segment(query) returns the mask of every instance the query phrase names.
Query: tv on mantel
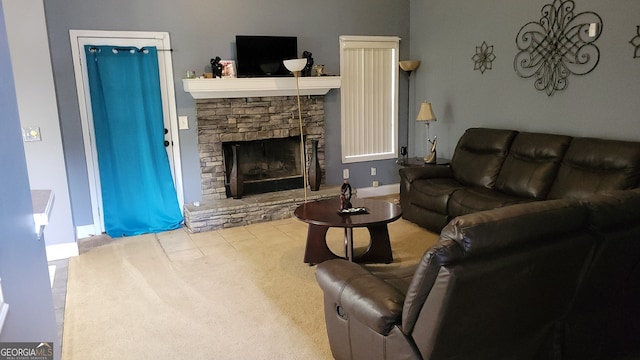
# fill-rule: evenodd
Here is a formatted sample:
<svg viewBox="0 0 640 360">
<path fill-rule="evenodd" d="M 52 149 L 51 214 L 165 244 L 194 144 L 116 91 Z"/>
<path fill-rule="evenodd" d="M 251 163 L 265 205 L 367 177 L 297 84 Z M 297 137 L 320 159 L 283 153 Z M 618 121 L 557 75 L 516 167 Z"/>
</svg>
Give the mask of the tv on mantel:
<svg viewBox="0 0 640 360">
<path fill-rule="evenodd" d="M 284 66 L 282 60 L 297 58 L 297 37 L 289 36 L 262 36 L 236 35 L 236 51 L 237 73 L 237 77 L 270 77 L 293 76 Z"/>
</svg>

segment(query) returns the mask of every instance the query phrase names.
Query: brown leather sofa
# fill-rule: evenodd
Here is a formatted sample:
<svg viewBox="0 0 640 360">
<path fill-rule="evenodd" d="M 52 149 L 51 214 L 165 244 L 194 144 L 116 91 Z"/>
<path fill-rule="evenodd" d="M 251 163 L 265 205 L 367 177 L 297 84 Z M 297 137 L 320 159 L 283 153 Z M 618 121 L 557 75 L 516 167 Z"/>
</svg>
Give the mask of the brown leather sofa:
<svg viewBox="0 0 640 360">
<path fill-rule="evenodd" d="M 340 259 L 327 261 L 317 265 L 316 278 L 324 293 L 326 325 L 332 353 L 336 359 L 492 359 L 616 359 L 639 354 L 637 344 L 640 322 L 640 190 L 627 190 L 595 195 L 582 200 L 562 199 L 515 204 L 456 217 L 442 230 L 439 242 L 427 251 L 417 265 L 397 270 L 388 267 L 374 272 L 363 266 Z"/>
<path fill-rule="evenodd" d="M 467 130 L 459 140 L 449 166 L 426 166 L 400 169 L 400 200 L 404 218 L 437 233 L 454 217 L 475 212 L 516 204 L 549 199 L 570 198 L 581 199 L 598 192 L 635 188 L 640 180 L 640 142 L 634 142 L 588 138 L 577 138 L 561 135 L 525 132 L 501 129 L 473 128 Z"/>
</svg>

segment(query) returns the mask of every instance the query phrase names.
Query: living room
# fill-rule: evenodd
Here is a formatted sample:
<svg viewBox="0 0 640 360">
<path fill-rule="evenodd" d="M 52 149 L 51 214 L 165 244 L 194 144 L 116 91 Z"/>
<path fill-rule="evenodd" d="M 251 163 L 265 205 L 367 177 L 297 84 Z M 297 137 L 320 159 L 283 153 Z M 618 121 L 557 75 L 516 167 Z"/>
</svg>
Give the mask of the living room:
<svg viewBox="0 0 640 360">
<path fill-rule="evenodd" d="M 427 148 L 425 127 L 414 121 L 421 101 L 432 102 L 438 121 L 431 125 L 431 135 L 438 135 L 438 154 L 443 157 L 451 157 L 457 140 L 467 128 L 481 126 L 637 141 L 640 84 L 637 80 L 640 70 L 640 59 L 633 57 L 638 44 L 631 43 L 637 34 L 639 3 L 629 0 L 613 2 L 583 1 L 576 3 L 576 12 L 592 11 L 602 18 L 602 32 L 595 44 L 599 50 L 599 61 L 593 70 L 584 76 L 570 76 L 566 88 L 550 96 L 534 88 L 534 80 L 521 78 L 514 69 L 514 59 L 517 53 L 516 36 L 524 24 L 539 21 L 542 7 L 551 1 L 512 3 L 501 1 L 470 3 L 419 0 L 390 2 L 381 0 L 349 2 L 331 1 L 320 4 L 280 1 L 265 6 L 262 2 L 210 3 L 188 1 L 180 3 L 143 1 L 101 2 L 97 1 L 72 3 L 55 0 L 46 0 L 44 8 L 57 101 L 60 130 L 59 140 L 64 139 L 64 161 L 67 169 L 56 169 L 68 177 L 68 200 L 72 214 L 69 225 L 76 228 L 92 224 L 87 175 L 69 43 L 69 29 L 168 31 L 171 35 L 177 113 L 189 118 L 189 129 L 179 131 L 185 203 L 201 200 L 194 99 L 183 91 L 180 79 L 187 70 L 204 72 L 210 58 L 217 56 L 233 60 L 233 42 L 236 34 L 294 35 L 298 37 L 299 50 L 312 51 L 316 63 L 324 64 L 326 73 L 339 74 L 339 52 L 338 39 L 339 35 L 392 35 L 401 37 L 400 58 L 421 60 L 421 65 L 409 78 L 401 72 L 399 88 L 399 146 L 408 145 L 410 156 L 424 156 Z M 349 168 L 353 185 L 357 188 L 371 187 L 372 179 L 383 185 L 399 183 L 398 168 L 394 159 L 345 165 L 340 159 L 340 93 L 334 90 L 325 99 L 327 145 L 325 151 L 327 183 L 334 186 L 341 182 L 343 168 Z M 492 47 L 495 58 L 486 72 L 475 70 L 472 58 L 484 41 Z M 72 242 L 76 239 L 58 239 L 47 236 L 47 245 Z M 12 277 L 10 270 L 2 268 L 2 279 Z M 377 178 L 372 178 L 368 172 L 371 167 L 377 167 Z M 52 137 L 44 133 L 43 142 Z"/>
</svg>

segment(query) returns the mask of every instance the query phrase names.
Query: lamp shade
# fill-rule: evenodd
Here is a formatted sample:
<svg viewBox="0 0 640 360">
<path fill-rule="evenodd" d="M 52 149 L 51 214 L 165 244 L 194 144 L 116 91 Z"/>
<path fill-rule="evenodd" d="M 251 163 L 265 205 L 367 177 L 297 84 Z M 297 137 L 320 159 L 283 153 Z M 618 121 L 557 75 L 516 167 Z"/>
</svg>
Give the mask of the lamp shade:
<svg viewBox="0 0 640 360">
<path fill-rule="evenodd" d="M 283 60 L 284 65 L 289 71 L 294 72 L 298 72 L 302 70 L 303 70 L 307 63 L 307 59 L 305 58 L 298 58 L 300 59 L 295 59 Z"/>
<path fill-rule="evenodd" d="M 400 68 L 404 71 L 409 73 L 416 70 L 420 65 L 421 62 L 417 60 L 407 60 L 403 61 L 400 61 L 399 64 Z"/>
<path fill-rule="evenodd" d="M 433 112 L 431 103 L 427 102 L 422 102 L 421 107 L 417 116 L 417 121 L 437 121 L 435 114 Z"/>
</svg>

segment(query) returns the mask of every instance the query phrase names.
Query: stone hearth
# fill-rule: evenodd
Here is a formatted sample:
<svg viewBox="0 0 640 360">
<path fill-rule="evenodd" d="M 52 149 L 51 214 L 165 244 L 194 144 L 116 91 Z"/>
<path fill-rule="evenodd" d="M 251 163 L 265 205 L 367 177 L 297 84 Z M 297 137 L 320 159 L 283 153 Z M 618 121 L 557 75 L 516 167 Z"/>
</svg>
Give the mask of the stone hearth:
<svg viewBox="0 0 640 360">
<path fill-rule="evenodd" d="M 239 226 L 275 220 L 290 218 L 297 207 L 304 202 L 304 189 L 296 189 L 248 196 L 238 199 L 229 198 L 203 201 L 197 206 L 190 204 L 184 205 L 184 213 L 185 225 L 190 232 L 195 233 Z M 331 187 L 313 191 L 307 191 L 307 197 L 309 201 L 335 197 L 339 196 L 340 187 Z"/>
</svg>

